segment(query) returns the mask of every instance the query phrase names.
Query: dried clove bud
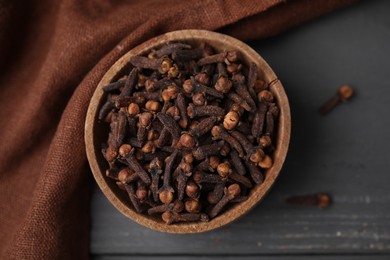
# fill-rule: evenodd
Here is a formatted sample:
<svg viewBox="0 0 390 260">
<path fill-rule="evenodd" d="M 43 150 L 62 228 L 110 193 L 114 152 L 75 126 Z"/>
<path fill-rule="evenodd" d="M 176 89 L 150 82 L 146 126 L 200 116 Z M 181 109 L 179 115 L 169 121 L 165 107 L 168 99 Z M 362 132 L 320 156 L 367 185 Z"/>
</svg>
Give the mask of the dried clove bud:
<svg viewBox="0 0 390 260">
<path fill-rule="evenodd" d="M 164 90 L 163 90 L 161 94 L 162 98 L 164 101 L 168 101 L 176 98 L 178 94 L 178 90 L 177 89 L 174 85 L 170 85 L 169 87 Z"/>
<path fill-rule="evenodd" d="M 210 46 L 204 43 L 194 46 L 185 42 L 171 42 L 140 56 L 134 56 L 129 59 L 129 68 L 124 75 L 118 75 L 118 80 L 103 87 L 105 98 L 99 111 L 98 120 L 110 127 L 106 142 L 102 146 L 102 153 L 107 162 L 106 176 L 114 180 L 118 188 L 126 191 L 133 209 L 140 214 L 160 215 L 165 223 L 206 221 L 220 214 L 229 202 L 238 203 L 247 199 L 251 188 L 263 182 L 267 171 L 273 164 L 273 155 L 279 112 L 275 98 L 268 88 L 274 81 L 267 83 L 258 77 L 263 73 L 254 63 L 246 64 L 237 50 L 217 52 Z M 348 100 L 348 88 L 339 89 L 339 100 Z"/>
<path fill-rule="evenodd" d="M 228 130 L 232 130 L 238 123 L 239 121 L 239 117 L 238 113 L 234 111 L 231 111 L 225 115 L 223 123 L 224 128 Z"/>
<path fill-rule="evenodd" d="M 196 143 L 195 139 L 190 134 L 186 133 L 185 133 L 181 135 L 179 140 L 179 144 L 182 146 L 187 148 L 191 148 L 195 147 Z"/>
<path fill-rule="evenodd" d="M 134 103 L 130 103 L 128 107 L 128 114 L 131 116 L 137 116 L 140 112 L 140 108 L 138 104 Z"/>
<path fill-rule="evenodd" d="M 300 196 L 293 196 L 286 199 L 286 202 L 289 204 L 298 205 L 317 206 L 322 209 L 326 208 L 330 206 L 332 200 L 330 195 L 326 193 L 318 193 L 316 194 Z"/>
<path fill-rule="evenodd" d="M 158 192 L 160 201 L 165 204 L 170 204 L 173 199 L 173 194 L 175 191 L 170 184 L 171 178 L 171 173 L 173 166 L 173 165 L 178 154 L 178 150 L 174 150 L 176 151 L 170 156 L 166 158 L 166 164 L 164 174 L 163 185 L 159 190 Z"/>
<path fill-rule="evenodd" d="M 213 137 L 214 140 L 221 139 L 225 141 L 231 145 L 238 153 L 240 157 L 244 157 L 244 153 L 240 144 L 240 143 L 220 126 L 214 126 L 211 131 L 211 133 Z"/>
<path fill-rule="evenodd" d="M 227 178 L 231 173 L 232 172 L 231 167 L 229 162 L 222 162 L 224 163 L 220 163 L 217 167 L 217 171 L 218 173 L 221 177 L 222 178 Z"/>
<path fill-rule="evenodd" d="M 210 106 L 195 106 L 195 105 L 191 103 L 187 108 L 187 113 L 190 118 L 205 116 L 219 117 L 224 116 L 225 112 L 221 107 L 209 105 Z"/>
<path fill-rule="evenodd" d="M 145 109 L 150 110 L 148 111 L 156 112 L 160 110 L 161 108 L 161 106 L 159 102 L 152 100 L 148 100 L 150 101 L 147 101 L 145 105 Z"/>
<path fill-rule="evenodd" d="M 148 209 L 147 213 L 150 215 L 152 215 L 158 213 L 162 213 L 166 211 L 172 210 L 174 206 L 174 204 L 172 203 L 168 204 L 164 204 L 153 207 Z"/>
<path fill-rule="evenodd" d="M 201 208 L 201 203 L 196 199 L 187 199 L 184 204 L 185 206 L 185 210 L 190 213 L 196 213 L 200 212 Z"/>
<path fill-rule="evenodd" d="M 194 105 L 199 106 L 204 106 L 206 103 L 206 99 L 204 94 L 202 93 L 196 93 L 192 95 L 192 101 Z"/>
<path fill-rule="evenodd" d="M 188 197 L 193 198 L 197 198 L 199 195 L 200 188 L 196 183 L 192 181 L 188 181 L 186 186 L 185 188 L 185 192 Z"/>
<path fill-rule="evenodd" d="M 349 99 L 353 96 L 354 92 L 351 86 L 346 84 L 340 87 L 335 95 L 333 96 L 327 101 L 322 105 L 319 111 L 322 115 L 326 115 L 328 113 L 342 101 L 345 103 L 349 101 Z"/>
<path fill-rule="evenodd" d="M 167 224 L 171 224 L 177 222 L 193 222 L 198 221 L 205 222 L 209 221 L 209 217 L 205 214 L 197 213 L 185 213 L 179 214 L 171 211 L 167 211 L 162 214 L 162 220 Z"/>
<path fill-rule="evenodd" d="M 232 184 L 232 185 L 225 189 L 225 193 L 221 200 L 213 207 L 209 214 L 210 217 L 213 218 L 220 213 L 224 206 L 225 207 L 227 203 L 238 196 L 241 192 L 240 186 L 237 184 Z"/>
<path fill-rule="evenodd" d="M 273 163 L 273 162 L 272 158 L 268 155 L 264 155 L 266 156 L 260 161 L 258 163 L 259 166 L 264 169 L 268 169 L 272 167 Z"/>
<path fill-rule="evenodd" d="M 274 97 L 272 93 L 268 90 L 263 90 L 258 93 L 258 100 L 261 102 L 272 103 L 274 101 Z"/>
<path fill-rule="evenodd" d="M 266 135 L 262 136 L 261 136 L 258 141 L 259 145 L 264 148 L 267 147 L 268 147 L 272 144 L 272 140 L 271 140 L 270 136 Z"/>
</svg>

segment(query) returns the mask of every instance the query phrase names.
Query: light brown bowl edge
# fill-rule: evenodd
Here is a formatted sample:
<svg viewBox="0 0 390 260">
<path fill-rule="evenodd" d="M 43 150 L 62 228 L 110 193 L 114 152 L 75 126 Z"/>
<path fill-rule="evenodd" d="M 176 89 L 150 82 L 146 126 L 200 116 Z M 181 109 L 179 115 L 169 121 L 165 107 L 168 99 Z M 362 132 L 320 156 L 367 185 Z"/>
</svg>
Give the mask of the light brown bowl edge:
<svg viewBox="0 0 390 260">
<path fill-rule="evenodd" d="M 286 157 L 290 139 L 291 123 L 290 109 L 288 99 L 281 83 L 272 70 L 259 54 L 243 42 L 229 36 L 214 32 L 203 30 L 182 30 L 167 33 L 156 37 L 143 43 L 129 51 L 123 56 L 108 70 L 99 83 L 93 95 L 88 108 L 85 126 L 85 140 L 87 157 L 94 177 L 100 188 L 111 203 L 123 214 L 129 218 L 142 225 L 155 230 L 171 233 L 198 233 L 212 230 L 232 222 L 247 213 L 260 202 L 271 187 L 278 176 Z M 277 101 L 280 111 L 278 126 L 276 149 L 274 155 L 274 165 L 266 173 L 266 178 L 263 184 L 257 186 L 252 189 L 249 198 L 245 201 L 230 208 L 224 213 L 208 222 L 194 223 L 183 223 L 168 225 L 143 215 L 137 213 L 128 207 L 124 202 L 119 199 L 109 186 L 107 182 L 114 182 L 105 176 L 105 168 L 99 165 L 98 158 L 104 159 L 99 148 L 95 145 L 100 144 L 94 138 L 95 129 L 99 126 L 97 122 L 98 109 L 104 96 L 102 88 L 113 80 L 119 72 L 128 62 L 128 57 L 140 54 L 157 47 L 169 41 L 206 42 L 219 51 L 234 49 L 240 50 L 243 55 L 246 62 L 251 61 L 256 63 L 259 68 L 263 73 L 263 77 L 268 83 L 273 82 L 270 88 Z M 220 47 L 225 45 L 225 49 Z"/>
</svg>

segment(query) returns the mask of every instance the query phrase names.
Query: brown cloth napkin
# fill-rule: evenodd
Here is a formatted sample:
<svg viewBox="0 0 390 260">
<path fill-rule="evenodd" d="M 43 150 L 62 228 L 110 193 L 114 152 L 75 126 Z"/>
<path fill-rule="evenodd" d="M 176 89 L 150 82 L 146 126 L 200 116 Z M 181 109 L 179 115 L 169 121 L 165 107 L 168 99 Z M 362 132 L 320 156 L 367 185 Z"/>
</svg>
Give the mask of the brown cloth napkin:
<svg viewBox="0 0 390 260">
<path fill-rule="evenodd" d="M 87 259 L 89 255 L 89 186 L 91 175 L 86 158 L 84 143 L 84 125 L 88 103 L 97 84 L 105 72 L 116 60 L 133 47 L 152 37 L 169 31 L 189 28 L 217 30 L 244 40 L 269 37 L 307 20 L 349 4 L 352 0 L 287 0 L 239 1 L 205 0 L 201 1 L 161 0 L 126 1 L 118 0 L 64 0 L 60 1 L 42 0 L 36 1 L 0 0 L 0 200 L 0 259 Z"/>
</svg>

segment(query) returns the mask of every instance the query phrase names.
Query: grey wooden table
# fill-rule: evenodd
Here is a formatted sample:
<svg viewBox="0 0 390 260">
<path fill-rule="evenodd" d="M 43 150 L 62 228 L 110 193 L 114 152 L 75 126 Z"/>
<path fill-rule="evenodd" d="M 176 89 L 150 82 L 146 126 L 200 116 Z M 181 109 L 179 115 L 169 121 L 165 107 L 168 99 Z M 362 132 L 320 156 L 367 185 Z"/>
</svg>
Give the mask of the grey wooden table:
<svg viewBox="0 0 390 260">
<path fill-rule="evenodd" d="M 351 7 L 313 21 L 272 39 L 248 43 L 266 59 L 282 81 L 290 100 L 292 115 L 292 138 L 286 163 L 276 184 L 263 202 L 247 215 L 229 226 L 208 233 L 189 235 L 175 235 L 156 232 L 140 226 L 121 215 L 105 198 L 96 186 L 92 196 L 91 213 L 92 219 L 90 252 L 95 259 L 124 259 L 130 256 L 140 259 L 226 259 L 390 259 L 390 40 L 390 0 L 361 2 Z M 335 92 L 338 86 L 345 83 L 351 84 L 356 91 L 356 97 L 348 104 L 340 106 L 326 117 L 319 116 L 318 109 L 321 103 Z M 323 210 L 316 208 L 285 205 L 285 198 L 291 195 L 305 194 L 324 191 L 332 194 L 334 202 L 330 208 Z"/>
</svg>

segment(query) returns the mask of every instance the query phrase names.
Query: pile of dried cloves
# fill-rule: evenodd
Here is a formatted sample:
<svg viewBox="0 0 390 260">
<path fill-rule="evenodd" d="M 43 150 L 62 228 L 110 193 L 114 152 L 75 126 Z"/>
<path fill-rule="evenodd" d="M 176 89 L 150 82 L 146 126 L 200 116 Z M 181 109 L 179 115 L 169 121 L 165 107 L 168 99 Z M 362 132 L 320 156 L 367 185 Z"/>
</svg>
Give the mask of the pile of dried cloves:
<svg viewBox="0 0 390 260">
<path fill-rule="evenodd" d="M 264 171 L 273 165 L 274 138 L 279 109 L 266 83 L 258 77 L 258 68 L 254 63 L 243 64 L 238 51 L 232 50 L 216 53 L 207 43 L 194 46 L 185 43 L 176 42 L 167 44 L 142 56 L 134 56 L 129 59 L 130 73 L 103 87 L 107 97 L 99 112 L 99 121 L 108 123 L 110 127 L 107 143 L 103 144 L 102 152 L 109 165 L 106 175 L 114 179 L 119 187 L 127 192 L 131 203 L 137 212 L 148 214 L 161 214 L 161 219 L 168 224 L 179 222 L 207 221 L 221 213 L 228 204 L 246 200 L 250 190 L 255 185 L 260 185 L 264 179 Z"/>
</svg>

